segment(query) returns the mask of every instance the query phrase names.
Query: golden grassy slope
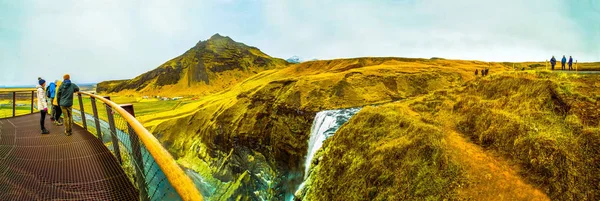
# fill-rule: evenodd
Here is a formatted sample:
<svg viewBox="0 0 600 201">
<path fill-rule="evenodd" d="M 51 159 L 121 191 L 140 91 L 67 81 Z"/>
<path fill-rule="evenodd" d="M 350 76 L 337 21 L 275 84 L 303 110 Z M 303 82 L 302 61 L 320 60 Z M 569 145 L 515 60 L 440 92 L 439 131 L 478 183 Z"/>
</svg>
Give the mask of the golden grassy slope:
<svg viewBox="0 0 600 201">
<path fill-rule="evenodd" d="M 392 126 L 372 128 L 366 127 L 359 122 L 349 136 L 381 129 L 381 137 L 357 141 L 376 149 L 361 153 L 373 156 L 358 165 L 380 167 L 382 162 L 393 161 L 387 153 L 407 154 L 401 161 L 414 161 L 414 164 L 393 163 L 379 169 L 382 175 L 416 173 L 413 177 L 380 181 L 375 178 L 355 178 L 355 174 L 345 175 L 346 180 L 368 182 L 382 192 L 363 189 L 351 182 L 331 188 L 329 192 L 345 193 L 350 198 L 383 198 L 397 194 L 430 199 L 444 198 L 487 199 L 495 197 L 486 192 L 496 192 L 498 196 L 508 199 L 547 199 L 538 189 L 549 192 L 543 182 L 523 175 L 529 168 L 513 157 L 505 157 L 504 151 L 490 150 L 484 143 L 466 144 L 476 134 L 463 132 L 465 114 L 481 115 L 487 112 L 478 110 L 460 111 L 454 107 L 473 99 L 473 103 L 482 103 L 482 93 L 502 100 L 501 106 L 523 104 L 519 109 L 529 109 L 536 112 L 512 114 L 514 108 L 500 108 L 492 111 L 514 117 L 538 115 L 538 110 L 547 112 L 548 108 L 539 106 L 541 102 L 531 102 L 537 98 L 543 102 L 548 94 L 532 95 L 544 90 L 540 86 L 559 80 L 571 96 L 583 101 L 598 96 L 589 90 L 571 91 L 573 87 L 588 88 L 595 86 L 593 81 L 581 77 L 564 75 L 519 73 L 515 79 L 540 79 L 534 82 L 503 81 L 506 77 L 475 78 L 474 69 L 490 68 L 490 74 L 496 74 L 514 69 L 510 63 L 394 58 L 358 58 L 307 62 L 280 69 L 263 71 L 225 90 L 202 96 L 198 101 L 175 110 L 157 114 L 153 117 L 141 119 L 168 148 L 180 163 L 197 171 L 221 189 L 217 194 L 252 199 L 275 199 L 296 189 L 291 189 L 301 181 L 302 161 L 306 152 L 309 129 L 316 112 L 326 109 L 351 107 L 409 99 L 391 105 L 400 104 L 401 111 L 381 110 L 385 122 L 406 121 L 410 128 Z M 589 122 L 597 115 L 588 109 L 572 109 L 573 113 L 590 118 L 581 118 L 581 122 Z M 441 98 L 432 91 L 443 89 L 460 88 L 467 82 L 465 90 L 452 91 L 451 96 Z M 328 182 L 314 181 L 318 188 L 326 188 L 328 183 L 338 181 L 327 173 L 318 177 Z M 306 194 L 312 198 L 328 199 L 340 194 Z M 363 145 L 351 144 L 345 152 Z M 463 123 L 436 124 L 435 122 L 452 122 L 456 120 Z M 254 191 L 269 192 L 268 195 L 256 195 Z M 418 186 L 405 189 L 404 183 Z M 431 151 L 437 155 L 419 155 Z M 573 102 L 584 108 L 590 105 Z M 489 166 L 478 166 L 473 160 Z M 573 189 L 577 187 L 567 186 L 559 189 Z M 328 167 L 341 167 L 332 162 Z M 366 116 L 377 116 L 378 112 L 373 112 Z M 576 192 L 567 196 L 575 197 L 580 194 Z M 352 194 L 342 188 L 354 189 Z M 527 124 L 522 120 L 515 120 L 519 124 Z M 464 147 L 452 146 L 464 142 Z M 261 180 L 270 177 L 271 183 Z M 324 167 L 315 167 L 317 173 Z M 336 147 L 335 138 L 330 143 Z M 397 107 L 383 105 L 388 109 Z M 446 132 L 446 127 L 455 132 Z M 324 157 L 331 153 L 323 152 Z M 414 97 L 431 97 L 426 99 Z"/>
<path fill-rule="evenodd" d="M 358 58 L 356 59 L 346 59 L 314 61 L 293 65 L 287 68 L 262 72 L 243 81 L 226 90 L 202 97 L 194 106 L 205 107 L 219 100 L 235 100 L 237 96 L 249 96 L 268 84 L 294 82 L 294 89 L 299 91 L 301 99 L 300 109 L 309 108 L 316 111 L 326 108 L 338 108 L 351 107 L 360 105 L 397 100 L 408 96 L 427 92 L 426 87 L 433 88 L 451 87 L 443 85 L 443 81 L 460 82 L 475 79 L 474 73 L 475 69 L 491 68 L 490 73 L 504 72 L 509 68 L 501 64 L 476 61 L 436 60 L 397 58 Z M 165 120 L 158 118 L 164 115 L 170 117 L 173 111 L 167 111 L 162 114 L 158 114 L 156 119 L 145 121 L 148 126 L 152 127 Z M 202 108 L 189 107 L 190 111 L 176 111 L 177 114 L 188 114 Z"/>
<path fill-rule="evenodd" d="M 376 107 L 367 107 L 339 130 L 337 134 L 325 143 L 322 160 L 316 159 L 306 197 L 310 200 L 350 200 L 421 199 L 528 200 L 545 200 L 549 198 L 559 200 L 597 200 L 600 192 L 599 180 L 600 142 L 597 95 L 600 89 L 593 87 L 600 84 L 597 75 L 574 75 L 543 72 L 506 72 L 470 82 L 453 90 L 441 90 L 419 97 Z"/>
<path fill-rule="evenodd" d="M 310 126 L 316 112 L 326 109 L 350 107 L 394 101 L 426 94 L 433 90 L 459 86 L 466 80 L 474 79 L 474 68 L 490 67 L 489 63 L 473 61 L 458 61 L 391 58 L 359 58 L 327 61 L 316 61 L 297 64 L 284 69 L 264 71 L 225 91 L 203 97 L 196 103 L 189 104 L 191 111 L 172 111 L 162 113 L 151 119 L 144 119 L 144 124 L 149 127 L 179 160 L 183 164 L 188 164 L 205 176 L 211 176 L 220 182 L 237 181 L 246 170 L 252 173 L 261 169 L 263 176 L 273 178 L 287 178 L 268 184 L 259 182 L 252 176 L 239 180 L 247 183 L 238 185 L 239 189 L 269 189 L 273 193 L 263 199 L 274 199 L 281 193 L 294 193 L 293 184 L 299 184 L 302 178 L 293 175 L 302 174 L 302 160 L 306 152 Z M 491 64 L 492 73 L 506 70 L 505 65 Z M 241 193 L 249 199 L 257 198 L 256 195 Z"/>
<path fill-rule="evenodd" d="M 372 107 L 366 107 L 338 131 L 335 136 L 327 141 L 321 154 L 312 164 L 318 165 L 312 169 L 308 185 L 309 189 L 304 200 L 449 200 L 463 199 L 484 200 L 549 200 L 546 196 L 534 187 L 528 184 L 505 162 L 458 135 L 450 129 L 441 121 L 434 123 L 423 120 L 424 116 L 412 110 L 409 104 L 422 100 L 409 100 Z"/>
<path fill-rule="evenodd" d="M 589 90 L 591 84 L 597 84 L 598 77 L 594 75 L 586 76 L 544 73 L 515 73 L 496 77 L 495 79 L 483 80 L 468 87 L 464 93 L 468 94 L 455 105 L 454 112 L 458 114 L 457 129 L 481 146 L 497 151 L 523 166 L 524 170 L 522 174 L 533 183 L 539 185 L 553 199 L 567 200 L 598 199 L 600 191 L 597 161 L 600 150 L 599 145 L 597 100 L 585 94 L 600 94 L 600 89 Z"/>
</svg>

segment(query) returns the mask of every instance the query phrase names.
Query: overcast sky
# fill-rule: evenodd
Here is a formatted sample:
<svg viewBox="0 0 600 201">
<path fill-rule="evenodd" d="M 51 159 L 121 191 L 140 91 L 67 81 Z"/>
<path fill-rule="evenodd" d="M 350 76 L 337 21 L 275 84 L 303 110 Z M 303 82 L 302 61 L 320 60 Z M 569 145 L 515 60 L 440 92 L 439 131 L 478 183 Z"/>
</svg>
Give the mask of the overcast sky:
<svg viewBox="0 0 600 201">
<path fill-rule="evenodd" d="M 600 61 L 600 0 L 363 0 L 301 0 L 126 0 L 0 0 L 0 85 L 20 85 L 36 83 L 38 75 L 50 80 L 58 79 L 65 73 L 70 73 L 74 82 L 96 82 L 106 80 L 131 78 L 155 68 L 164 62 L 183 53 L 201 40 L 205 40 L 215 33 L 232 37 L 236 41 L 257 47 L 267 54 L 284 59 L 296 55 L 306 59 L 328 59 L 370 56 L 429 57 L 493 61 L 541 61 L 553 56 L 572 55 L 580 61 Z"/>
</svg>

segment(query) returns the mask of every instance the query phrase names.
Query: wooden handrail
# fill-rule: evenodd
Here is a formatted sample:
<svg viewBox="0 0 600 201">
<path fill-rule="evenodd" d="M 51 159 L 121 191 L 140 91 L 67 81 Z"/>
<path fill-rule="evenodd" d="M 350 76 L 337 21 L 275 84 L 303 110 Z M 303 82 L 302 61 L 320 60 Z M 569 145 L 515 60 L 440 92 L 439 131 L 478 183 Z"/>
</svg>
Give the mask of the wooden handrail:
<svg viewBox="0 0 600 201">
<path fill-rule="evenodd" d="M 202 201 L 203 199 L 200 193 L 192 181 L 179 166 L 170 154 L 161 144 L 138 120 L 117 104 L 100 96 L 84 92 L 77 92 L 92 97 L 105 103 L 120 114 L 136 132 L 139 138 L 165 175 L 167 179 L 183 200 L 196 201 Z"/>
<path fill-rule="evenodd" d="M 37 89 L 12 89 L 6 88 L 4 89 L 0 89 L 0 92 L 26 92 L 37 91 Z"/>
</svg>

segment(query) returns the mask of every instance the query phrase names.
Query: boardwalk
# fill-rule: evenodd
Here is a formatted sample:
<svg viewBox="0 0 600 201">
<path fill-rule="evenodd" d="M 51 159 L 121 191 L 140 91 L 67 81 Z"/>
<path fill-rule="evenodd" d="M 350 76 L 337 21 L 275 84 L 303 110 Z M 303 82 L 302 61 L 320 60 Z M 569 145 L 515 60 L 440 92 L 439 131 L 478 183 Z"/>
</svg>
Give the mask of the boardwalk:
<svg viewBox="0 0 600 201">
<path fill-rule="evenodd" d="M 63 127 L 53 126 L 48 118 L 46 125 L 51 134 L 41 136 L 39 125 L 39 114 L 24 116 L 6 119 L 0 119 L 0 200 L 138 200 L 137 192 L 112 154 L 97 138 L 77 125 L 73 126 L 73 136 L 67 136 L 62 133 Z"/>
</svg>

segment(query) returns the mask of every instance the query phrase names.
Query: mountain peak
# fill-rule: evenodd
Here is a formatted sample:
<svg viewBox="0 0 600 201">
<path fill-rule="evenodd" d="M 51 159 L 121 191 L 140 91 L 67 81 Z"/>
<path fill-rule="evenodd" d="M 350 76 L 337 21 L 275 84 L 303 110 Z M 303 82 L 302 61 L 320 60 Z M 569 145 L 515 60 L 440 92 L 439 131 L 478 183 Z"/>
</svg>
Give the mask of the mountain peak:
<svg viewBox="0 0 600 201">
<path fill-rule="evenodd" d="M 207 40 L 201 40 L 196 44 L 195 48 L 201 49 L 205 49 L 209 46 L 223 48 L 221 47 L 229 46 L 242 47 L 246 47 L 246 45 L 242 43 L 239 43 L 227 36 L 223 36 L 218 33 L 216 33 Z"/>
<path fill-rule="evenodd" d="M 290 63 L 295 63 L 295 64 L 303 62 L 303 59 L 298 56 L 293 56 L 289 58 L 286 61 Z"/>
<path fill-rule="evenodd" d="M 257 48 L 248 46 L 242 43 L 235 41 L 229 37 L 216 33 L 209 40 L 200 41 L 193 47 L 181 55 L 164 63 L 160 66 L 137 77 L 131 80 L 124 81 L 117 84 L 107 82 L 101 84 L 98 91 L 117 92 L 130 89 L 138 91 L 143 91 L 157 93 L 163 86 L 177 87 L 180 89 L 186 89 L 201 83 L 207 90 L 218 89 L 222 89 L 234 84 L 242 77 L 248 77 L 265 70 L 284 67 L 288 64 L 281 59 L 271 57 L 261 51 Z M 235 71 L 237 77 L 234 80 L 227 71 Z M 213 82 L 216 80 L 221 80 L 218 82 Z"/>
<path fill-rule="evenodd" d="M 224 39 L 228 38 L 230 39 L 229 37 L 220 35 L 221 34 L 217 33 L 215 34 L 209 38 L 209 40 L 213 40 Z"/>
</svg>

